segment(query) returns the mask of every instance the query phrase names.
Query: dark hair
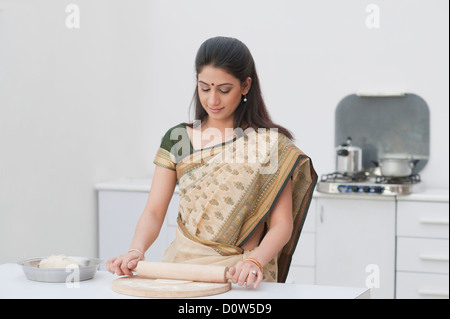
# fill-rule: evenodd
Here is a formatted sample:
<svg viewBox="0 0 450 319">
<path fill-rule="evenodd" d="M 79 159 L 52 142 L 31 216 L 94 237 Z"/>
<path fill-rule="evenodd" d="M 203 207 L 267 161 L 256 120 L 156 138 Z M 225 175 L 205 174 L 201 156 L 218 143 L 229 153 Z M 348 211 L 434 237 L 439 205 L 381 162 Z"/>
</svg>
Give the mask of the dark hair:
<svg viewBox="0 0 450 319">
<path fill-rule="evenodd" d="M 285 128 L 274 123 L 271 119 L 262 96 L 259 80 L 253 58 L 249 50 L 245 44 L 235 38 L 223 37 L 215 37 L 205 41 L 198 50 L 195 61 L 195 68 L 197 76 L 202 71 L 203 67 L 210 66 L 221 68 L 244 83 L 249 76 L 252 80 L 251 87 L 247 95 L 247 102 L 244 103 L 242 99 L 234 114 L 234 129 L 239 127 L 245 130 L 246 128 L 251 127 L 256 130 L 259 128 L 277 128 L 279 132 L 283 134 L 292 140 L 293 136 L 291 132 Z M 195 109 L 195 120 L 203 121 L 208 115 L 200 103 L 197 86 L 194 93 L 193 102 Z"/>
</svg>

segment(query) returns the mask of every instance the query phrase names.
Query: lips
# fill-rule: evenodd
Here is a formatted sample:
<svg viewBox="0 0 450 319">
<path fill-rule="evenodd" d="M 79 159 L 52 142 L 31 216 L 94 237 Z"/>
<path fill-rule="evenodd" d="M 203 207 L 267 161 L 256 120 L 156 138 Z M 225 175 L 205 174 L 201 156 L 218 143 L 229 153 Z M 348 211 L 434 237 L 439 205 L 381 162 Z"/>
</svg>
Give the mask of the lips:
<svg viewBox="0 0 450 319">
<path fill-rule="evenodd" d="M 212 108 L 208 107 L 209 111 L 213 113 L 218 113 L 225 108 Z"/>
</svg>

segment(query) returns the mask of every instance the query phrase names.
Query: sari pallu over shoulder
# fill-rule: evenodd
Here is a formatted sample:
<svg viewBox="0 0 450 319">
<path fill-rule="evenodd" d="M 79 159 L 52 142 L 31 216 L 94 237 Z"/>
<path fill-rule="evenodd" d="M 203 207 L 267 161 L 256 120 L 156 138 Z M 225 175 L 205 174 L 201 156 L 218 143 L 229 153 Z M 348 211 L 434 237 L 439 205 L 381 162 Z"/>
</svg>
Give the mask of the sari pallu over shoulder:
<svg viewBox="0 0 450 319">
<path fill-rule="evenodd" d="M 289 179 L 292 180 L 293 211 L 294 229 L 290 240 L 279 254 L 270 264 L 277 263 L 272 269 L 278 269 L 275 280 L 279 282 L 285 282 L 293 254 L 308 210 L 317 177 L 310 159 L 303 153 L 288 139 L 284 135 L 267 130 L 248 132 L 243 136 L 215 147 L 196 151 L 192 150 L 191 154 L 180 159 L 177 163 L 173 163 L 176 156 L 171 152 L 164 153 L 164 158 L 155 159 L 155 163 L 166 167 L 170 166 L 176 169 L 180 192 L 179 227 L 185 237 L 211 248 L 219 255 L 226 256 L 243 253 L 242 246 L 263 222 L 270 228 L 269 215 Z"/>
<path fill-rule="evenodd" d="M 262 222 L 266 222 L 267 228 L 270 228 L 269 218 L 267 218 L 270 214 L 288 181 L 291 180 L 292 186 L 292 201 L 293 229 L 291 237 L 276 259 L 278 272 L 277 277 L 277 282 L 285 282 L 288 274 L 293 254 L 296 248 L 307 214 L 311 201 L 314 189 L 317 182 L 317 175 L 313 167 L 312 160 L 299 149 L 287 138 L 279 133 L 277 146 L 278 162 L 276 171 L 271 174 L 259 174 L 257 177 L 257 184 L 261 186 L 255 191 L 258 198 L 254 204 L 253 211 L 248 215 L 248 219 L 243 223 L 237 245 L 241 246 L 250 238 L 254 231 Z"/>
</svg>

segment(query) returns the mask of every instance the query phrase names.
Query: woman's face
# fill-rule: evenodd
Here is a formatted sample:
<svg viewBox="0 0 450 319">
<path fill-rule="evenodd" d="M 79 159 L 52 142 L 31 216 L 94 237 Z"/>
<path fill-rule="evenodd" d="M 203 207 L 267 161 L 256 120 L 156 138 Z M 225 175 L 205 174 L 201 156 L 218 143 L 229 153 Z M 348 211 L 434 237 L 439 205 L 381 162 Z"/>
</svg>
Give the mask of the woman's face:
<svg viewBox="0 0 450 319">
<path fill-rule="evenodd" d="M 208 114 L 209 118 L 216 120 L 232 121 L 233 119 L 234 112 L 241 102 L 242 96 L 247 94 L 250 88 L 251 82 L 251 78 L 248 78 L 242 85 L 240 80 L 231 75 L 221 68 L 217 68 L 210 66 L 205 66 L 198 75 L 198 93 L 200 101 L 203 107 Z"/>
</svg>

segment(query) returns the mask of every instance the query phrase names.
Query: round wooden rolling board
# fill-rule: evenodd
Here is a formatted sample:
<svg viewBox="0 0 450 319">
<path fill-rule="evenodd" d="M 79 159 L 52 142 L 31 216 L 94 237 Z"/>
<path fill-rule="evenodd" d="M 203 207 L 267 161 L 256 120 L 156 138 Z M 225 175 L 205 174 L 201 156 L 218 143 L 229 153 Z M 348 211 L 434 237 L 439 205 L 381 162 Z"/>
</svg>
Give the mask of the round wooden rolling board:
<svg viewBox="0 0 450 319">
<path fill-rule="evenodd" d="M 140 297 L 165 298 L 179 298 L 200 297 L 214 295 L 226 292 L 231 289 L 231 283 L 213 283 L 159 279 L 150 279 L 137 276 L 133 276 L 131 277 L 123 277 L 116 279 L 112 282 L 112 290 L 118 293 L 128 295 Z"/>
</svg>

